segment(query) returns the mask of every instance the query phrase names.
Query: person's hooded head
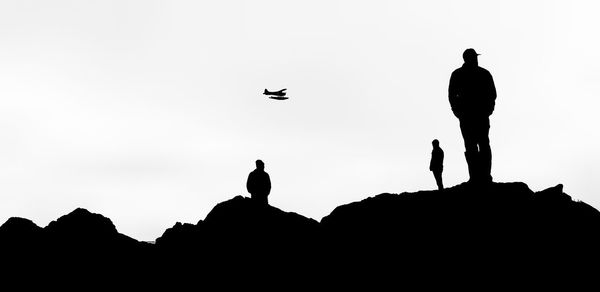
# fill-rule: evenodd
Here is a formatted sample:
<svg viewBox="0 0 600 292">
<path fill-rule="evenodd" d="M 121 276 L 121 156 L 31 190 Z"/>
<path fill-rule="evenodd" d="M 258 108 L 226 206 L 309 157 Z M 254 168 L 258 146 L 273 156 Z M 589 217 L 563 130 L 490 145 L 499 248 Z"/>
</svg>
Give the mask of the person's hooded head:
<svg viewBox="0 0 600 292">
<path fill-rule="evenodd" d="M 265 166 L 263 161 L 261 160 L 256 160 L 256 168 L 260 170 L 264 170 L 264 168 Z"/>
</svg>

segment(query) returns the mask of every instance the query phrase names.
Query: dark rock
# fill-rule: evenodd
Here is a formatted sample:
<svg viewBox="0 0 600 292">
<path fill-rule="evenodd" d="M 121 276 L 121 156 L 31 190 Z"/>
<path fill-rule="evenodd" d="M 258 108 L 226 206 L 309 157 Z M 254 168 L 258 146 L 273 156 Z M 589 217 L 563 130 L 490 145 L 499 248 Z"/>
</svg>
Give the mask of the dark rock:
<svg viewBox="0 0 600 292">
<path fill-rule="evenodd" d="M 600 212 L 583 202 L 575 202 L 564 193 L 560 185 L 535 193 L 523 183 L 496 183 L 485 185 L 465 184 L 438 191 L 394 194 L 386 193 L 338 207 L 319 222 L 292 212 L 286 212 L 272 206 L 258 204 L 250 198 L 238 196 L 215 206 L 207 216 L 196 224 L 177 223 L 156 240 L 155 245 L 139 242 L 119 233 L 110 219 L 83 209 L 78 209 L 52 222 L 43 230 L 27 219 L 12 218 L 0 227 L 0 242 L 3 252 L 22 256 L 30 255 L 26 266 L 34 266 L 58 273 L 83 274 L 113 279 L 119 276 L 140 280 L 149 277 L 185 281 L 200 277 L 204 280 L 215 280 L 241 274 L 264 280 L 271 278 L 284 279 L 289 283 L 308 283 L 307 278 L 341 282 L 363 278 L 381 277 L 382 283 L 398 283 L 397 276 L 405 284 L 422 276 L 432 279 L 455 278 L 482 279 L 492 276 L 490 281 L 499 282 L 517 279 L 504 272 L 532 275 L 540 274 L 549 279 L 560 279 L 548 275 L 563 275 L 585 265 L 595 265 L 600 259 L 597 249 L 600 244 Z"/>
<path fill-rule="evenodd" d="M 0 226 L 0 237 L 4 240 L 9 240 L 21 238 L 33 238 L 41 235 L 42 228 L 36 225 L 35 223 L 28 219 L 16 217 L 10 217 L 4 224 Z"/>
<path fill-rule="evenodd" d="M 38 248 L 40 243 L 44 240 L 43 229 L 38 226 L 34 223 L 31 220 L 17 217 L 10 217 L 0 228 L 0 247 L 3 251 L 12 250 L 10 251 L 20 250 L 24 251 L 28 254 L 32 253 L 34 248 Z M 15 255 L 12 251 L 10 255 Z"/>
<path fill-rule="evenodd" d="M 234 236 L 239 233 L 259 233 L 271 237 L 302 237 L 317 228 L 318 222 L 313 219 L 307 218 L 296 213 L 290 212 L 285 212 L 272 206 L 257 204 L 250 198 L 237 196 L 232 199 L 218 204 L 209 213 L 204 221 L 206 225 L 212 231 L 227 234 Z"/>
<path fill-rule="evenodd" d="M 292 212 L 285 212 L 275 207 L 258 204 L 252 199 L 236 195 L 233 199 L 217 204 L 206 217 L 204 221 L 200 221 L 197 225 L 178 223 L 166 231 L 155 243 L 160 250 L 163 258 L 169 259 L 185 257 L 185 262 L 196 261 L 201 261 L 206 265 L 213 267 L 221 266 L 225 270 L 227 264 L 242 265 L 260 261 L 266 263 L 276 259 L 270 255 L 277 254 L 277 260 L 298 261 L 300 256 L 316 249 L 319 223 L 313 219 L 307 218 Z"/>
<path fill-rule="evenodd" d="M 51 222 L 44 228 L 45 238 L 45 247 L 48 251 L 47 262 L 55 262 L 70 263 L 64 268 L 69 268 L 73 272 L 88 270 L 95 271 L 108 269 L 114 271 L 136 267 L 147 260 L 151 248 L 150 244 L 138 241 L 118 232 L 111 220 L 99 214 L 92 213 L 82 208 L 78 209 Z"/>
<path fill-rule="evenodd" d="M 183 249 L 190 249 L 199 247 L 201 243 L 202 237 L 202 220 L 195 225 L 187 223 L 183 223 L 177 222 L 173 227 L 166 229 L 163 235 L 155 240 L 155 244 L 164 248 L 170 248 L 178 250 Z"/>
<path fill-rule="evenodd" d="M 85 209 L 81 208 L 78 208 L 70 213 L 61 217 L 56 220 L 49 223 L 45 230 L 49 233 L 56 237 L 62 237 L 74 240 L 88 240 L 92 241 L 97 240 L 104 240 L 108 238 L 112 238 L 119 235 L 119 234 L 111 220 L 99 214 L 92 213 Z"/>
</svg>

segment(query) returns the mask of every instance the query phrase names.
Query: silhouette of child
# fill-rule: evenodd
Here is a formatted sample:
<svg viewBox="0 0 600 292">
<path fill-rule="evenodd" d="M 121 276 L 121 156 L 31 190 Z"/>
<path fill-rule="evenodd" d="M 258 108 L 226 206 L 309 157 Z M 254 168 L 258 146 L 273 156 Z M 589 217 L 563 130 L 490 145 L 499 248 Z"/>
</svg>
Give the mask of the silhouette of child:
<svg viewBox="0 0 600 292">
<path fill-rule="evenodd" d="M 442 180 L 443 164 L 444 154 L 443 150 L 439 146 L 439 142 L 436 138 L 432 141 L 433 149 L 431 155 L 431 159 L 429 168 L 433 173 L 437 185 L 439 190 L 444 189 Z"/>
<path fill-rule="evenodd" d="M 271 188 L 271 183 L 269 175 L 264 170 L 264 163 L 260 160 L 256 160 L 256 169 L 249 174 L 246 187 L 251 196 L 254 201 L 264 205 L 268 205 L 268 196 L 270 192 Z"/>
</svg>

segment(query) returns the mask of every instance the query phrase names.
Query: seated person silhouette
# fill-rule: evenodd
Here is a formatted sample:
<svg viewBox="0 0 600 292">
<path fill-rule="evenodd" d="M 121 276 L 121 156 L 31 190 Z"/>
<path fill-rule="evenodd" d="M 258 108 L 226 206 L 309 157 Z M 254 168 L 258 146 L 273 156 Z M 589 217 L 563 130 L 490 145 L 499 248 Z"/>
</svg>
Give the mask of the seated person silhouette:
<svg viewBox="0 0 600 292">
<path fill-rule="evenodd" d="M 429 168 L 433 173 L 437 185 L 439 190 L 444 190 L 442 179 L 443 165 L 444 154 L 443 150 L 439 146 L 439 142 L 436 138 L 432 141 L 433 149 L 431 155 L 431 159 Z"/>
<path fill-rule="evenodd" d="M 268 196 L 270 192 L 271 188 L 271 183 L 269 175 L 264 170 L 264 163 L 260 160 L 256 160 L 256 169 L 251 172 L 248 177 L 246 186 L 248 191 L 251 195 L 252 200 L 262 205 L 268 205 Z"/>
</svg>

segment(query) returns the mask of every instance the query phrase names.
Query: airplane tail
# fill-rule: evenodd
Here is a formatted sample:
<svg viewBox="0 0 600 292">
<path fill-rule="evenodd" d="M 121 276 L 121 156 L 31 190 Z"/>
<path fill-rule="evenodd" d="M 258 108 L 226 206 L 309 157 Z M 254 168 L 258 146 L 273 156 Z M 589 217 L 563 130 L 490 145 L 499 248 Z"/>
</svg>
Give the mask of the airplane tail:
<svg viewBox="0 0 600 292">
<path fill-rule="evenodd" d="M 264 94 L 268 94 L 268 90 L 266 88 L 263 93 Z"/>
</svg>

